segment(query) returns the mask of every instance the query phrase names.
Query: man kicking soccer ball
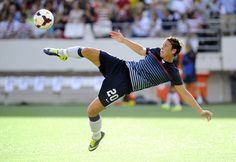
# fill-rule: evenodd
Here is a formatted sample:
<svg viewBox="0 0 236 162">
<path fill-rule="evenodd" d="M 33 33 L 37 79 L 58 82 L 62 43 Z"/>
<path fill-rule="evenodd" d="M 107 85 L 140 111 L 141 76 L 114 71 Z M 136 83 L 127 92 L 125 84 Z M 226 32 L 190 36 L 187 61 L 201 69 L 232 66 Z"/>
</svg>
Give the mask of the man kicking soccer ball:
<svg viewBox="0 0 236 162">
<path fill-rule="evenodd" d="M 142 89 L 158 85 L 165 82 L 171 81 L 176 90 L 187 103 L 210 122 L 213 113 L 207 110 L 203 110 L 190 93 L 186 90 L 184 86 L 178 70 L 173 63 L 174 58 L 181 50 L 181 46 L 179 40 L 174 37 L 169 37 L 165 39 L 161 48 L 146 48 L 124 37 L 120 32 L 112 31 L 109 35 L 115 40 L 124 44 L 138 54 L 145 57 L 138 62 L 130 61 L 125 61 L 115 57 L 101 50 L 93 48 L 76 46 L 65 49 L 45 48 L 44 53 L 51 56 L 55 56 L 64 61 L 69 57 L 80 58 L 86 58 L 96 65 L 105 78 L 97 98 L 96 98 L 88 105 L 88 115 L 90 122 L 90 126 L 93 134 L 88 150 L 92 151 L 96 149 L 106 133 L 101 131 L 102 120 L 99 113 L 107 106 L 123 96 L 135 91 L 142 90 Z"/>
</svg>

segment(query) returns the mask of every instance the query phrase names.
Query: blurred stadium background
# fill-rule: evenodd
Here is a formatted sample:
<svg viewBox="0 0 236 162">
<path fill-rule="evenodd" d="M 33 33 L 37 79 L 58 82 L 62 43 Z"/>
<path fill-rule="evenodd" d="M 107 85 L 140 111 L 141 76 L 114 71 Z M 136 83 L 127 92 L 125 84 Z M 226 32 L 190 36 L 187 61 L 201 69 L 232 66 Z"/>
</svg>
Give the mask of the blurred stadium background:
<svg viewBox="0 0 236 162">
<path fill-rule="evenodd" d="M 1 49 L 0 62 L 0 161 L 92 161 L 96 158 L 100 161 L 112 161 L 225 161 L 236 161 L 236 134 L 235 130 L 236 104 L 236 66 L 235 62 L 236 22 L 236 2 L 232 0 L 97 0 L 90 1 L 85 0 L 1 0 L 0 5 L 0 45 Z M 87 145 L 89 141 L 90 131 L 86 116 L 86 104 L 96 97 L 101 84 L 102 78 L 96 67 L 86 60 L 79 60 L 70 59 L 65 62 L 44 55 L 42 51 L 43 47 L 50 47 L 65 48 L 71 46 L 89 46 L 102 49 L 109 52 L 113 55 L 128 60 L 137 60 L 141 58 L 125 47 L 109 38 L 109 32 L 118 29 L 126 36 L 147 47 L 159 47 L 166 36 L 179 36 L 184 43 L 189 42 L 198 53 L 196 63 L 198 78 L 198 84 L 205 101 L 203 107 L 212 110 L 215 114 L 215 119 L 209 124 L 203 123 L 194 112 L 185 105 L 182 112 L 178 113 L 167 112 L 160 110 L 160 105 L 163 101 L 164 85 L 136 92 L 134 96 L 141 96 L 144 105 L 133 107 L 134 103 L 123 104 L 121 100 L 104 112 L 104 128 L 108 133 L 103 145 L 93 154 L 87 153 Z M 41 8 L 45 8 L 53 12 L 55 19 L 55 25 L 49 30 L 39 30 L 33 25 L 32 15 Z"/>
</svg>

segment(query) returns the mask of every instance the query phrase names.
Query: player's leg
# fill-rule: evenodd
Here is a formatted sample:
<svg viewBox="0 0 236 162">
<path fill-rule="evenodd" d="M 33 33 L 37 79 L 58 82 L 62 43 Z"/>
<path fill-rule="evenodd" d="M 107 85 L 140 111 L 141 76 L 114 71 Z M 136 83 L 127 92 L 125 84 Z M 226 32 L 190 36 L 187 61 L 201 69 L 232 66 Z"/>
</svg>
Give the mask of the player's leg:
<svg viewBox="0 0 236 162">
<path fill-rule="evenodd" d="M 101 50 L 94 48 L 83 48 L 81 51 L 81 55 L 89 60 L 98 67 L 99 67 L 101 63 L 100 62 L 100 58 L 99 60 L 100 54 L 100 52 Z"/>
<path fill-rule="evenodd" d="M 203 104 L 203 100 L 199 89 L 197 83 L 197 75 L 195 74 L 192 75 L 185 78 L 187 79 L 183 80 L 185 81 L 187 90 L 194 96 L 199 104 Z"/>
<path fill-rule="evenodd" d="M 180 99 L 176 91 L 175 90 L 172 94 L 172 99 L 174 103 L 175 106 L 174 107 L 172 110 L 174 112 L 178 112 L 182 111 L 182 107 L 180 103 Z"/>
<path fill-rule="evenodd" d="M 164 110 L 169 110 L 171 105 L 171 94 L 172 93 L 168 92 L 165 103 L 161 105 L 161 108 Z"/>
<path fill-rule="evenodd" d="M 74 46 L 76 47 L 70 47 L 65 49 L 49 48 L 44 48 L 44 53 L 51 56 L 56 56 L 63 61 L 67 60 L 69 58 L 67 57 L 78 58 L 78 59 L 84 57 L 91 61 L 93 63 L 98 67 L 100 66 L 100 59 L 99 61 L 100 50 L 98 49 L 86 47 Z"/>
<path fill-rule="evenodd" d="M 90 120 L 90 124 L 91 130 L 93 134 L 92 139 L 89 146 L 89 151 L 93 151 L 97 148 L 99 143 L 104 136 L 104 132 L 101 131 L 101 126 L 102 124 L 101 117 L 99 114 L 104 108 L 111 104 L 123 96 L 129 94 L 132 90 L 132 86 L 130 81 L 128 69 L 124 62 L 117 61 L 113 61 L 114 65 L 116 62 L 116 66 L 113 67 L 114 69 L 110 71 L 109 77 L 108 75 L 103 82 L 97 98 L 89 105 L 88 110 L 88 115 Z M 108 65 L 107 64 L 103 62 L 100 68 L 101 71 L 107 76 L 108 70 L 105 70 Z M 112 60 L 109 55 L 104 55 L 101 57 L 106 57 L 100 60 L 104 60 L 102 61 L 108 60 L 112 61 Z"/>
<path fill-rule="evenodd" d="M 196 96 L 196 101 L 197 99 L 198 104 L 203 104 L 203 101 L 200 90 L 198 87 L 197 81 L 196 81 L 192 83 L 194 91 Z"/>
<path fill-rule="evenodd" d="M 166 98 L 165 103 L 162 104 L 161 107 L 163 110 L 170 110 L 171 106 L 171 87 L 170 83 L 171 85 L 170 81 L 169 83 L 165 85 L 168 89 L 168 92 Z"/>
<path fill-rule="evenodd" d="M 99 113 L 103 110 L 104 110 L 104 107 L 100 101 L 99 98 L 95 98 L 88 107 L 88 112 L 89 122 L 91 130 L 92 134 L 93 133 L 91 141 L 88 149 L 90 150 L 88 151 L 94 151 L 98 146 L 100 142 L 103 138 L 105 134 L 105 133 L 101 131 L 102 121 L 101 117 Z"/>
</svg>

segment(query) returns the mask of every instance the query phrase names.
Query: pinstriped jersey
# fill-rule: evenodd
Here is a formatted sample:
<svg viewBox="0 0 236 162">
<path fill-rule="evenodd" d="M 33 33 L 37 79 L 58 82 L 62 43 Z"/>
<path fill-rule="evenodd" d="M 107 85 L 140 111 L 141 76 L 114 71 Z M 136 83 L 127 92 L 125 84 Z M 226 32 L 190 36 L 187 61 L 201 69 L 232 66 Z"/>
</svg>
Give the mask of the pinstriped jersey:
<svg viewBox="0 0 236 162">
<path fill-rule="evenodd" d="M 147 48 L 146 54 L 145 58 L 137 62 L 131 61 L 126 61 L 126 65 L 128 66 L 129 70 L 130 77 L 133 90 L 134 91 L 142 90 L 142 89 L 158 85 L 165 82 L 170 81 L 175 85 L 182 85 L 183 83 L 178 70 L 174 64 L 175 63 L 168 63 L 163 61 L 160 55 L 160 48 L 153 48 L 151 49 Z"/>
</svg>

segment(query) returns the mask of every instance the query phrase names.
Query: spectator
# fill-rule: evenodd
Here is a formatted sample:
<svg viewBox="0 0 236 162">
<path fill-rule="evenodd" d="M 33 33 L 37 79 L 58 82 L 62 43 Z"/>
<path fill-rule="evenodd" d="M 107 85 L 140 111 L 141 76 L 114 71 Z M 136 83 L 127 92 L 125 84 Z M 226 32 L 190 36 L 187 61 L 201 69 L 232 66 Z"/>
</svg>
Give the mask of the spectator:
<svg viewBox="0 0 236 162">
<path fill-rule="evenodd" d="M 160 17 L 158 17 L 158 15 L 154 13 L 153 12 L 152 20 L 152 24 L 151 27 L 152 25 L 151 29 L 150 36 L 154 37 L 159 36 L 161 35 L 162 27 L 162 21 Z"/>
<path fill-rule="evenodd" d="M 52 0 L 41 0 L 30 1 L 20 0 L 12 1 L 2 0 L 0 3 L 0 23 L 3 27 L 0 32 L 0 38 L 6 38 L 10 37 L 15 38 L 19 37 L 14 32 L 7 35 L 2 32 L 9 16 L 12 15 L 14 23 L 20 23 L 22 13 L 26 13 L 28 20 L 33 21 L 30 18 L 35 12 L 41 8 L 45 8 L 53 12 L 55 16 L 54 26 L 48 31 L 41 31 L 34 27 L 32 33 L 33 33 L 33 38 L 50 37 L 59 38 L 79 38 L 83 36 L 84 24 L 88 23 L 94 26 L 95 34 L 96 37 L 107 37 L 109 32 L 113 29 L 121 29 L 127 36 L 135 35 L 139 36 L 140 35 L 135 33 L 141 33 L 140 37 L 155 36 L 164 36 L 167 34 L 179 34 L 184 36 L 186 33 L 190 33 L 190 35 L 196 35 L 196 32 L 203 28 L 203 23 L 207 22 L 208 18 L 218 19 L 221 15 L 221 21 L 222 29 L 226 35 L 232 35 L 235 31 L 235 25 L 231 25 L 236 23 L 235 16 L 235 8 L 236 0 L 185 0 L 158 1 L 150 0 L 139 1 L 137 0 L 95 0 L 90 2 L 86 0 L 78 1 Z M 145 29 L 138 27 L 141 22 L 141 25 L 146 24 Z M 187 22 L 189 32 L 186 31 L 186 24 Z M 29 32 L 26 38 L 32 37 Z M 131 30 L 130 26 L 134 26 L 132 30 Z"/>
<path fill-rule="evenodd" d="M 116 2 L 115 2 L 117 5 L 119 9 L 121 9 L 126 8 L 124 7 L 130 4 L 129 0 L 116 0 Z"/>
<path fill-rule="evenodd" d="M 120 23 L 125 22 L 133 22 L 133 17 L 130 6 L 131 5 L 127 4 L 122 7 L 124 8 L 120 8 L 118 11 L 117 20 L 117 22 L 122 22 Z"/>
<path fill-rule="evenodd" d="M 68 19 L 68 23 L 76 23 L 74 24 L 78 23 L 82 23 L 84 22 L 83 15 L 84 17 L 84 12 L 80 7 L 78 2 L 76 1 L 74 1 L 72 5 L 72 9 L 70 10 Z"/>
<path fill-rule="evenodd" d="M 176 12 L 181 15 L 186 14 L 188 9 L 188 3 L 186 1 L 182 0 L 172 0 L 170 3 L 170 9 L 175 12 Z"/>
<path fill-rule="evenodd" d="M 16 35 L 16 38 L 22 38 L 20 39 L 25 38 L 32 38 L 32 25 L 31 25 L 25 20 L 27 20 L 27 16 L 26 13 L 22 13 L 21 16 L 20 21 Z"/>
<path fill-rule="evenodd" d="M 199 30 L 200 29 L 201 29 L 203 21 L 202 23 L 202 21 L 201 17 L 200 17 L 198 12 L 196 11 L 192 11 L 188 13 L 187 22 L 188 28 L 188 32 L 191 34 L 196 34 Z"/>
<path fill-rule="evenodd" d="M 133 22 L 131 29 L 132 27 L 132 36 L 135 37 L 148 37 L 151 29 L 151 21 L 150 17 L 149 17 L 147 12 L 144 12 L 140 14 L 136 16 L 135 15 L 135 19 L 134 24 Z"/>
<path fill-rule="evenodd" d="M 165 33 L 162 34 L 166 35 L 169 35 L 169 32 L 174 29 L 176 28 L 176 24 L 177 20 L 171 12 L 166 8 L 166 10 L 165 8 L 163 12 L 162 23 L 162 28 Z"/>
<path fill-rule="evenodd" d="M 74 1 L 72 5 L 73 6 L 72 10 L 70 10 L 68 18 L 68 22 L 65 26 L 65 32 L 64 34 L 66 38 L 83 38 L 84 34 L 84 10 L 81 9 L 79 4 L 78 1 Z"/>
<path fill-rule="evenodd" d="M 65 1 L 61 2 L 63 3 L 58 4 L 58 8 L 57 17 L 56 15 L 54 22 L 55 20 L 54 24 L 55 36 L 57 38 L 65 38 L 64 34 L 66 23 L 67 25 L 69 15 L 71 8 L 71 4 Z"/>
<path fill-rule="evenodd" d="M 94 34 L 94 32 L 93 25 L 96 20 L 96 14 L 94 8 L 91 4 L 92 3 L 86 3 L 85 12 L 85 16 L 84 14 L 85 18 L 85 23 L 90 25 L 92 33 Z"/>
<path fill-rule="evenodd" d="M 235 31 L 235 23 L 236 25 L 235 19 L 236 18 L 235 15 L 236 8 L 235 10 L 236 4 L 236 0 L 219 0 L 221 7 L 220 11 L 221 13 L 221 26 L 222 24 L 221 29 L 222 29 L 224 34 L 226 35 L 230 35 L 230 34 L 232 35 Z"/>
<path fill-rule="evenodd" d="M 109 33 L 112 31 L 112 27 L 111 16 L 112 11 L 108 6 L 108 4 L 104 2 L 102 3 L 97 2 L 95 10 L 97 17 L 97 21 L 95 22 L 94 27 L 95 37 L 109 37 Z"/>
<path fill-rule="evenodd" d="M 220 4 L 218 0 L 211 0 L 208 5 L 209 5 L 210 14 L 210 18 L 214 18 L 213 19 L 215 18 L 218 19 L 220 16 Z"/>
<path fill-rule="evenodd" d="M 177 23 L 177 29 L 178 33 L 182 36 L 185 36 L 188 32 L 188 25 L 186 21 L 187 19 L 186 15 L 181 15 L 181 16 Z"/>
<path fill-rule="evenodd" d="M 19 21 L 18 23 L 14 18 L 14 15 L 10 14 L 7 18 L 7 19 L 1 22 L 0 25 L 0 37 L 3 38 L 13 38 L 15 37 L 17 32 L 18 32 L 19 25 Z"/>
</svg>

